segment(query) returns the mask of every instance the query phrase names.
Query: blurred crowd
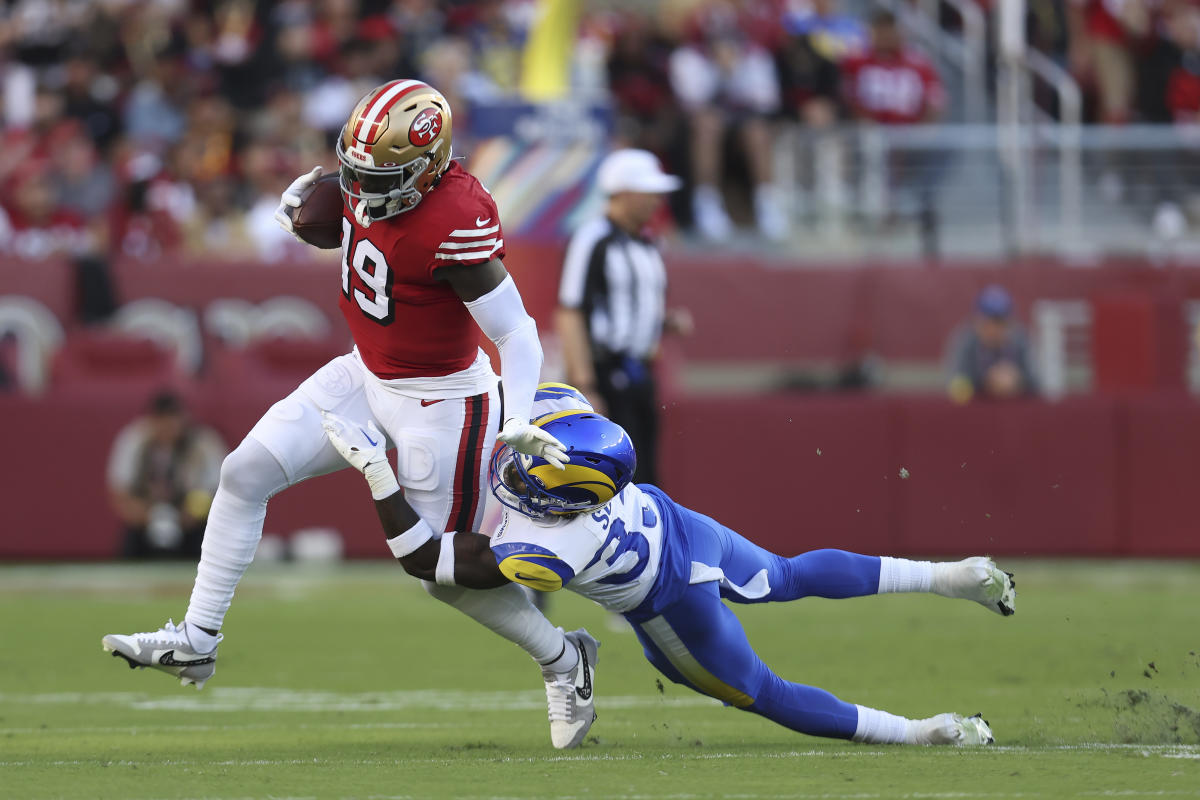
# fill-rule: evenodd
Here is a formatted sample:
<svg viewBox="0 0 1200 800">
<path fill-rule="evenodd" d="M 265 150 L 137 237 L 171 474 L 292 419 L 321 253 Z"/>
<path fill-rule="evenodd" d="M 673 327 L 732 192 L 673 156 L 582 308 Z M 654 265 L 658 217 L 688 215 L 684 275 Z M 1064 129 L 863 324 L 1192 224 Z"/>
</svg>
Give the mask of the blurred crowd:
<svg viewBox="0 0 1200 800">
<path fill-rule="evenodd" d="M 358 97 L 376 84 L 398 76 L 420 76 L 447 94 L 460 118 L 455 127 L 469 136 L 471 107 L 519 95 L 523 53 L 538 16 L 538 0 L 11 0 L 0 5 L 0 83 L 3 87 L 3 131 L 0 138 L 0 250 L 31 260 L 57 255 L 114 255 L 152 260 L 174 252 L 284 260 L 302 251 L 271 222 L 279 191 L 313 163 L 331 163 L 331 143 Z M 779 119 L 817 130 L 856 120 L 895 124 L 935 121 L 944 114 L 947 99 L 934 64 L 906 41 L 895 18 L 865 0 L 675 0 L 605 3 L 581 1 L 570 85 L 612 98 L 617 143 L 650 149 L 689 183 L 675 216 L 712 238 L 725 238 L 739 215 L 772 240 L 786 234 L 783 198 L 775 197 L 771 144 Z M 1093 97 L 1094 119 L 1106 122 L 1192 120 L 1200 113 L 1200 11 L 1191 0 L 1029 0 L 1030 43 L 1071 68 Z"/>
<path fill-rule="evenodd" d="M 1066 0 L 1065 14 L 1055 18 L 1057 0 L 1036 0 L 1030 8 L 1046 8 L 1036 19 L 1033 42 L 1064 62 L 1091 98 L 1090 120 L 1110 124 L 1137 122 L 1192 124 L 1200 118 L 1200 6 L 1190 0 Z"/>
<path fill-rule="evenodd" d="M 282 260 L 299 251 L 271 220 L 279 193 L 295 175 L 316 163 L 330 164 L 333 140 L 356 100 L 374 85 L 398 76 L 420 76 L 444 92 L 457 111 L 456 130 L 469 134 L 471 106 L 518 95 L 523 49 L 537 13 L 537 0 L 284 0 L 280 2 L 165 0 L 12 0 L 0 9 L 0 78 L 4 94 L 0 179 L 0 250 L 31 260 L 56 255 L 101 254 L 150 259 L 178 251 Z M 894 21 L 882 15 L 873 26 L 836 8 L 836 0 L 670 0 L 662 3 L 582 4 L 571 85 L 611 90 L 619 141 L 653 149 L 674 169 L 690 177 L 694 202 L 679 215 L 722 237 L 731 225 L 719 188 L 723 174 L 747 174 L 747 202 L 760 231 L 774 238 L 784 233 L 784 219 L 769 186 L 771 121 L 789 115 L 818 126 L 854 116 L 895 123 L 933 119 L 942 107 L 940 84 L 930 64 L 904 46 Z"/>
</svg>

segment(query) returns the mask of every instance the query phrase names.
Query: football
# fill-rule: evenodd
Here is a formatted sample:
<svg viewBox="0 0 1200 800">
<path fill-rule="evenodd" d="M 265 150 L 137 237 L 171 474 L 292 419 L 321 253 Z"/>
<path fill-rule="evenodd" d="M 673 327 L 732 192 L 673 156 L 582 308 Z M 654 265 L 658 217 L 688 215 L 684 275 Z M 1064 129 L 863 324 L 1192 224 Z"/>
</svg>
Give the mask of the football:
<svg viewBox="0 0 1200 800">
<path fill-rule="evenodd" d="M 333 173 L 322 176 L 302 194 L 300 206 L 291 211 L 294 232 L 305 242 L 321 249 L 335 249 L 341 246 L 343 199 L 339 185 L 338 173 Z"/>
</svg>

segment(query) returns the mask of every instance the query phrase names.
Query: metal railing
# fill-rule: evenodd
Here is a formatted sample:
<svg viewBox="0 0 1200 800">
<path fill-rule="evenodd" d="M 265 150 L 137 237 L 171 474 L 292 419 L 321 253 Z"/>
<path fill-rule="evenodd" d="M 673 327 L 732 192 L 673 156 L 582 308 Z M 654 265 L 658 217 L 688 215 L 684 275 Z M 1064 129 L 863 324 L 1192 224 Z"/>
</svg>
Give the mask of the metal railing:
<svg viewBox="0 0 1200 800">
<path fill-rule="evenodd" d="M 1075 122 L 1050 124 L 1020 121 L 1006 125 L 851 126 L 817 133 L 791 127 L 778 141 L 776 172 L 783 195 L 794 198 L 793 221 L 807 253 L 824 258 L 838 255 L 904 257 L 937 255 L 993 258 L 1021 254 L 1051 254 L 1082 261 L 1110 253 L 1157 259 L 1200 255 L 1200 129 L 1174 126 L 1084 126 Z M 1072 116 L 1070 91 L 1064 92 L 1067 115 Z"/>
<path fill-rule="evenodd" d="M 923 17 L 940 30 L 940 4 L 944 3 L 953 9 L 960 18 L 962 27 L 960 36 L 943 30 L 940 43 L 942 56 L 955 63 L 962 72 L 964 122 L 981 123 L 988 119 L 988 89 L 986 79 L 987 30 L 985 14 L 975 0 L 919 0 L 917 7 Z"/>
</svg>

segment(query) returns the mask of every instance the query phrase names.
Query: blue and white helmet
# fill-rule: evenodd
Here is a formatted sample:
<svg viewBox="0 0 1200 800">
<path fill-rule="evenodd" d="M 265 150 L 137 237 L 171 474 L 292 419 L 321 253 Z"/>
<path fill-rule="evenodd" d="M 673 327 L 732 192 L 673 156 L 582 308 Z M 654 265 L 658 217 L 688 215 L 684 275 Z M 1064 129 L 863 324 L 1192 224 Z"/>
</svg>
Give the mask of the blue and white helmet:
<svg viewBox="0 0 1200 800">
<path fill-rule="evenodd" d="M 632 441 L 622 427 L 593 411 L 580 392 L 563 384 L 543 384 L 538 391 L 539 398 L 547 385 L 555 395 L 535 401 L 535 411 L 544 410 L 532 422 L 560 440 L 567 451 L 567 462 L 562 470 L 540 458 L 519 453 L 508 446 L 498 448 L 492 456 L 489 478 L 491 491 L 502 504 L 526 516 L 535 517 L 571 514 L 593 510 L 604 505 L 623 490 L 632 480 L 636 464 L 636 454 Z M 573 406 L 551 411 L 536 408 L 538 402 L 569 403 Z"/>
<path fill-rule="evenodd" d="M 548 414 L 562 411 L 573 410 L 594 411 L 593 406 L 579 390 L 565 383 L 551 382 L 543 382 L 537 386 L 531 413 L 531 419 L 535 421 Z"/>
</svg>

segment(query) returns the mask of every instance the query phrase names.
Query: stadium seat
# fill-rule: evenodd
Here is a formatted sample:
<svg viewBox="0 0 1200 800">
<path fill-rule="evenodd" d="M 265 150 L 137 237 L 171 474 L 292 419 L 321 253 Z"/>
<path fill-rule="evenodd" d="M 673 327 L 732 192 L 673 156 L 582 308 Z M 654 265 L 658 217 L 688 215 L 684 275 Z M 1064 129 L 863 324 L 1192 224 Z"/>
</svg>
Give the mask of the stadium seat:
<svg viewBox="0 0 1200 800">
<path fill-rule="evenodd" d="M 205 309 L 203 316 L 205 331 L 228 347 L 240 348 L 246 346 L 253 337 L 254 332 L 253 319 L 256 308 L 255 304 L 241 298 L 222 298 L 210 302 Z"/>
<path fill-rule="evenodd" d="M 197 386 L 199 393 L 194 407 L 198 414 L 215 421 L 219 430 L 232 442 L 239 440 L 271 405 L 288 395 L 303 381 L 328 361 L 347 350 L 346 345 L 302 340 L 276 339 L 259 341 L 244 348 L 227 347 L 218 343 L 211 348 L 204 378 Z"/>
<path fill-rule="evenodd" d="M 69 336 L 55 358 L 52 375 L 52 386 L 55 393 L 74 393 L 92 396 L 125 396 L 138 398 L 139 403 L 155 391 L 167 385 L 183 388 L 188 382 L 176 367 L 173 353 L 147 338 L 125 335 L 111 331 L 83 331 Z"/>
<path fill-rule="evenodd" d="M 0 337 L 10 335 L 14 338 L 16 346 L 14 369 L 17 385 L 24 391 L 31 394 L 40 394 L 45 391 L 49 381 L 49 365 L 55 351 L 61 346 L 64 336 L 62 326 L 46 306 L 34 299 L 22 296 L 2 296 L 0 300 Z"/>
<path fill-rule="evenodd" d="M 282 296 L 260 303 L 254 321 L 255 339 L 290 338 L 294 339 L 325 340 L 330 334 L 330 324 L 328 318 L 311 302 L 302 298 L 290 296 Z"/>
<path fill-rule="evenodd" d="M 312 302 L 304 298 L 293 296 L 279 296 L 258 305 L 238 298 L 222 298 L 209 303 L 203 316 L 208 333 L 230 347 L 243 347 L 258 339 L 282 338 L 324 340 L 331 334 L 330 319 Z"/>
<path fill-rule="evenodd" d="M 114 327 L 122 331 L 147 338 L 173 351 L 178 369 L 188 374 L 194 374 L 199 370 L 203 357 L 203 342 L 199 324 L 195 312 L 162 299 L 154 298 L 145 298 L 127 303 L 118 310 L 113 320 Z"/>
</svg>

